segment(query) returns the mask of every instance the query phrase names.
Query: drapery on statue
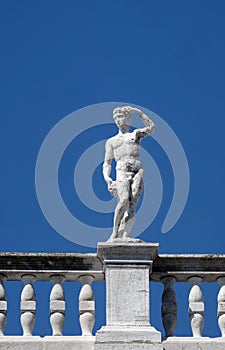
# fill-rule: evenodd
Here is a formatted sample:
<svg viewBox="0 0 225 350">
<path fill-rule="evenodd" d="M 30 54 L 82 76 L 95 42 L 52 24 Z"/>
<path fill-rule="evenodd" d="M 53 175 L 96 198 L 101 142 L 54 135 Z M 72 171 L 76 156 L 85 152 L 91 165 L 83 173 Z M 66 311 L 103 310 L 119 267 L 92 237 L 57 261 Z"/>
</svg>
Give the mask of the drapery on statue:
<svg viewBox="0 0 225 350">
<path fill-rule="evenodd" d="M 129 106 L 122 107 L 118 107 L 113 110 L 113 117 L 119 130 L 118 134 L 107 140 L 105 148 L 105 158 L 103 166 L 103 175 L 108 187 L 109 192 L 118 199 L 118 202 L 115 210 L 113 231 L 109 239 L 109 241 L 117 239 L 129 240 L 131 230 L 134 223 L 137 204 L 142 192 L 144 184 L 144 173 L 140 159 L 140 143 L 141 139 L 153 133 L 155 129 L 155 125 L 152 120 L 139 109 Z M 132 113 L 137 113 L 141 118 L 145 126 L 144 128 L 136 129 L 130 133 L 130 126 L 132 118 Z M 114 157 L 116 161 L 116 181 L 113 181 L 110 176 L 111 170 L 111 163 Z"/>
</svg>

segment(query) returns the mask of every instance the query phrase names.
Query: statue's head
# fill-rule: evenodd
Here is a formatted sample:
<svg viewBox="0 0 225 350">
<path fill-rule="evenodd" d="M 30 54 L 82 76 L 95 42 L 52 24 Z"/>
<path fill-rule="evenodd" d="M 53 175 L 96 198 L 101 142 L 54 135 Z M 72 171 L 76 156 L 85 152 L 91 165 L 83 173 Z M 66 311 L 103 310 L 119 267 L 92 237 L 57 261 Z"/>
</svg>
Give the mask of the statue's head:
<svg viewBox="0 0 225 350">
<path fill-rule="evenodd" d="M 129 106 L 124 106 L 122 107 L 116 107 L 113 111 L 113 117 L 115 121 L 115 122 L 119 129 L 120 128 L 126 126 L 130 126 L 132 119 L 131 107 Z"/>
</svg>

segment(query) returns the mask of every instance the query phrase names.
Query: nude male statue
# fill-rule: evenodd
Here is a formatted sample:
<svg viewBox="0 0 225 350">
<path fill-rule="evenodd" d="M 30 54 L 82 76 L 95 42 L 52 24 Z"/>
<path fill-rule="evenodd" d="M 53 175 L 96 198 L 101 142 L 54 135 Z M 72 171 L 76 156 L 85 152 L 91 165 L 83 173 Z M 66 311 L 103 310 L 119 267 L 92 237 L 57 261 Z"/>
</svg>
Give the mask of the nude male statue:
<svg viewBox="0 0 225 350">
<path fill-rule="evenodd" d="M 113 110 L 113 117 L 119 130 L 118 134 L 107 140 L 105 148 L 105 158 L 103 166 L 103 175 L 108 187 L 109 192 L 118 199 L 118 202 L 115 210 L 113 231 L 109 239 L 110 241 L 116 239 L 129 239 L 131 230 L 134 223 L 137 204 L 142 192 L 144 184 L 144 173 L 140 159 L 140 143 L 141 139 L 153 133 L 155 129 L 155 125 L 152 120 L 139 109 L 129 106 L 118 107 Z M 132 118 L 132 113 L 137 113 L 141 118 L 145 126 L 145 127 L 130 132 L 130 126 Z M 116 161 L 116 181 L 113 181 L 110 176 L 111 172 L 111 164 L 113 157 Z"/>
</svg>

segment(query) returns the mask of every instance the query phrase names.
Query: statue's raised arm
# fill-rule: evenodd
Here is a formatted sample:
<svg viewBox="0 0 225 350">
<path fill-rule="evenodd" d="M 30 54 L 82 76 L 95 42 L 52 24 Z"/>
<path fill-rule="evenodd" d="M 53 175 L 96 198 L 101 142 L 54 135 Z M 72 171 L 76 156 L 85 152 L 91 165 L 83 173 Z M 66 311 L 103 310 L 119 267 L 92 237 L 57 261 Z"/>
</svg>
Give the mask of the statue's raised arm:
<svg viewBox="0 0 225 350">
<path fill-rule="evenodd" d="M 137 129 L 135 130 L 136 136 L 140 139 L 144 138 L 144 137 L 148 136 L 154 132 L 156 127 L 153 121 L 143 112 L 139 109 L 134 107 L 129 107 L 131 108 L 131 112 L 134 112 L 138 114 L 141 118 L 145 126 L 144 128 Z"/>
</svg>

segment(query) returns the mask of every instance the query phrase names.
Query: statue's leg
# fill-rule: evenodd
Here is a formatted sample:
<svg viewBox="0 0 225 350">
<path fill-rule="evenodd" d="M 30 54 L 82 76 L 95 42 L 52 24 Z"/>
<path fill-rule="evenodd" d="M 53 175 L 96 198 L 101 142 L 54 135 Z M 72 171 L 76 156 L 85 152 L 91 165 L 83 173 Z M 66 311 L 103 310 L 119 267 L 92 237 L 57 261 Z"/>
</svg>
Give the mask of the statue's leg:
<svg viewBox="0 0 225 350">
<path fill-rule="evenodd" d="M 144 173 L 143 169 L 140 169 L 138 173 L 134 176 L 133 181 L 131 187 L 131 194 L 129 199 L 128 210 L 128 215 L 126 219 L 125 228 L 123 236 L 123 238 L 127 238 L 130 237 L 130 233 L 134 224 L 135 220 L 136 208 L 137 205 L 143 190 L 144 185 L 143 176 L 144 178 Z"/>
<path fill-rule="evenodd" d="M 118 238 L 118 233 L 120 225 L 128 206 L 129 199 L 130 185 L 130 181 L 127 181 L 127 179 L 122 179 L 117 181 L 117 187 L 118 203 L 115 210 L 114 219 L 114 225 L 112 234 L 109 239 L 110 240 L 115 239 L 113 238 Z"/>
<path fill-rule="evenodd" d="M 128 209 L 129 205 L 128 203 L 127 208 L 121 220 L 120 225 L 118 231 L 118 238 L 122 238 L 124 234 L 126 221 L 128 217 L 129 213 L 128 215 Z"/>
<path fill-rule="evenodd" d="M 132 177 L 130 177 L 129 182 L 129 190 L 128 188 L 129 194 L 129 200 L 128 198 L 126 209 L 122 218 L 121 219 L 120 224 L 118 230 L 118 238 L 122 238 L 124 236 L 125 228 L 126 223 L 129 216 L 129 204 L 132 191 L 131 187 Z"/>
</svg>

